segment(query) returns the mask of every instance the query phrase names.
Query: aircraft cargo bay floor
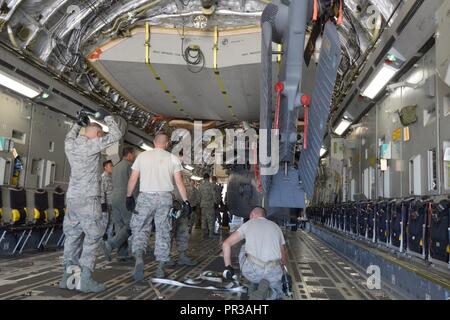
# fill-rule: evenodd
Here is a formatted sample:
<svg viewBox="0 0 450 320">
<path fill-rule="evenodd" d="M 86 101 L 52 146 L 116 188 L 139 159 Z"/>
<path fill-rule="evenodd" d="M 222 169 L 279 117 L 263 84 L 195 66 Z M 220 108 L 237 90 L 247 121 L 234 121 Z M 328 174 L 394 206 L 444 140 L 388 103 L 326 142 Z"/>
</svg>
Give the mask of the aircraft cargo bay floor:
<svg viewBox="0 0 450 320">
<path fill-rule="evenodd" d="M 99 294 L 85 294 L 74 291 L 58 289 L 58 285 L 62 274 L 61 259 L 62 251 L 40 253 L 24 255 L 16 258 L 0 258 L 0 299 L 34 299 L 38 300 L 55 299 L 91 299 L 95 300 L 158 299 L 159 292 L 165 299 L 176 300 L 233 300 L 246 299 L 245 295 L 221 291 L 211 291 L 194 288 L 184 288 L 161 284 L 149 285 L 148 281 L 156 269 L 157 263 L 150 253 L 146 258 L 145 281 L 138 284 L 133 281 L 132 274 L 134 262 L 118 262 L 113 255 L 113 262 L 107 262 L 103 256 L 99 257 L 94 278 L 106 284 L 107 290 Z M 286 231 L 285 233 L 288 244 L 288 268 L 293 280 L 294 299 L 331 300 L 389 300 L 394 298 L 389 293 L 381 290 L 369 290 L 366 285 L 366 275 L 311 234 L 300 230 L 296 232 Z M 220 237 L 206 240 L 202 239 L 200 230 L 194 230 L 191 238 L 190 255 L 199 263 L 196 267 L 176 266 L 167 269 L 167 279 L 183 281 L 187 278 L 195 278 L 205 270 L 223 272 L 223 261 L 221 256 Z M 237 258 L 238 248 L 233 248 L 233 265 L 237 269 Z M 215 286 L 215 283 L 205 281 L 202 286 Z M 175 250 L 173 256 L 175 262 L 178 255 Z"/>
</svg>

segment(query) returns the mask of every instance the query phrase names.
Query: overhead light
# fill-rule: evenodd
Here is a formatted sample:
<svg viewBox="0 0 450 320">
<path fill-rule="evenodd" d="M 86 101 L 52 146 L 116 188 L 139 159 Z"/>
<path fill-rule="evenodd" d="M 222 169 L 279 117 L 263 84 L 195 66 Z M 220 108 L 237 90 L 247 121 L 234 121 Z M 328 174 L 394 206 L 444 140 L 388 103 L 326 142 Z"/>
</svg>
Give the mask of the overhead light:
<svg viewBox="0 0 450 320">
<path fill-rule="evenodd" d="M 146 151 L 150 151 L 155 149 L 145 143 L 144 143 L 139 147 L 142 149 Z"/>
<path fill-rule="evenodd" d="M 185 165 L 185 167 L 184 165 L 185 169 L 190 170 L 188 171 L 193 171 L 194 169 L 195 168 L 189 165 Z"/>
<path fill-rule="evenodd" d="M 202 178 L 194 175 L 190 177 L 192 178 L 191 179 L 195 181 L 197 181 L 204 180 Z"/>
<path fill-rule="evenodd" d="M 374 99 L 380 92 L 385 87 L 398 71 L 397 69 L 385 63 L 384 63 L 382 67 L 378 72 L 371 82 L 366 88 L 363 92 L 362 95 L 371 99 Z"/>
<path fill-rule="evenodd" d="M 109 127 L 93 118 L 89 116 L 90 122 L 92 122 L 100 125 L 101 126 L 103 131 L 107 133 L 109 132 Z"/>
<path fill-rule="evenodd" d="M 41 92 L 37 89 L 30 86 L 21 81 L 10 76 L 6 73 L 0 71 L 0 85 L 1 85 L 7 88 L 25 96 L 29 98 L 35 98 L 41 94 Z"/>
<path fill-rule="evenodd" d="M 323 157 L 327 152 L 327 148 L 326 150 L 323 146 L 320 150 L 320 157 Z"/>
<path fill-rule="evenodd" d="M 44 100 L 49 98 L 50 96 L 51 95 L 47 92 L 43 92 L 41 95 L 41 98 L 44 99 Z"/>
<path fill-rule="evenodd" d="M 350 126 L 352 122 L 346 119 L 342 119 L 340 123 L 336 128 L 334 131 L 337 135 L 342 136 L 347 130 Z"/>
</svg>

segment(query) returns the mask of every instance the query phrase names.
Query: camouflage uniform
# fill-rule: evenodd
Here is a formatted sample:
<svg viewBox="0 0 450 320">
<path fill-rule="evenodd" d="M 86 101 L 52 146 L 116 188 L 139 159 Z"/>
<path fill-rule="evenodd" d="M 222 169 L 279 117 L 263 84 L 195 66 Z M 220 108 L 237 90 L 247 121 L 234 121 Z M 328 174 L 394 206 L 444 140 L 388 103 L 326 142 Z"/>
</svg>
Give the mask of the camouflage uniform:
<svg viewBox="0 0 450 320">
<path fill-rule="evenodd" d="M 242 245 L 239 255 L 239 262 L 242 275 L 249 281 L 254 285 L 258 284 L 264 279 L 268 281 L 272 290 L 272 296 L 267 299 L 280 299 L 283 295 L 281 279 L 283 275 L 280 263 L 275 261 L 266 264 L 260 261 L 255 260 L 255 258 L 247 256 L 245 250 L 245 245 Z"/>
<path fill-rule="evenodd" d="M 95 267 L 95 261 L 100 241 L 105 232 L 107 224 L 107 214 L 102 213 L 100 200 L 101 190 L 100 186 L 101 166 L 100 162 L 101 152 L 121 139 L 122 133 L 112 117 L 108 116 L 105 121 L 109 128 L 109 134 L 101 138 L 89 139 L 79 134 L 81 127 L 76 123 L 68 133 L 65 140 L 65 153 L 71 167 L 71 173 L 67 197 L 67 212 L 64 218 L 63 228 L 66 238 L 64 248 L 64 265 L 78 264 L 93 271 Z"/>
<path fill-rule="evenodd" d="M 108 216 L 108 220 L 107 233 L 109 238 L 112 234 L 113 225 L 112 223 L 111 214 L 112 210 L 111 205 L 111 197 L 113 189 L 112 179 L 111 175 L 105 172 L 101 175 L 101 202 L 102 204 L 106 203 Z"/>
<path fill-rule="evenodd" d="M 198 189 L 196 187 L 188 186 L 187 189 L 187 196 L 192 208 L 192 212 L 190 217 L 189 220 L 189 229 L 193 229 L 192 228 L 195 224 L 197 220 L 198 212 L 198 208 L 200 201 L 200 197 Z"/>
<path fill-rule="evenodd" d="M 105 172 L 101 175 L 101 203 L 105 203 L 109 206 L 111 206 L 111 198 L 113 189 L 112 176 L 109 174 Z"/>
<path fill-rule="evenodd" d="M 188 249 L 189 239 L 190 222 L 193 214 L 193 211 L 190 216 L 185 216 L 176 220 L 172 222 L 172 239 L 175 239 L 176 243 L 177 250 L 180 255 L 185 255 Z M 198 197 L 197 199 L 188 191 L 192 187 L 188 186 L 186 192 L 187 190 L 187 195 L 192 209 L 193 205 L 192 199 L 194 203 L 198 202 Z M 175 199 L 181 203 L 183 202 L 180 193 L 176 187 L 173 192 L 173 199 Z"/>
<path fill-rule="evenodd" d="M 145 253 L 148 243 L 152 226 L 152 221 L 155 220 L 155 249 L 154 254 L 157 261 L 169 261 L 171 239 L 172 219 L 169 215 L 169 211 L 172 205 L 172 196 L 171 192 L 157 192 L 145 193 L 141 192 L 138 197 L 135 212 L 136 213 L 132 215 L 130 225 L 132 233 L 130 240 L 133 255 L 140 251 Z"/>
<path fill-rule="evenodd" d="M 117 248 L 119 257 L 124 257 L 128 256 L 128 238 L 130 234 L 130 222 L 132 214 L 125 206 L 125 201 L 126 197 L 128 180 L 131 174 L 131 163 L 125 159 L 122 159 L 113 169 L 112 178 L 113 186 L 113 190 L 111 198 L 112 210 L 112 220 L 115 230 L 115 236 L 107 240 L 113 250 Z M 137 188 L 134 190 L 138 190 L 138 186 Z"/>
<path fill-rule="evenodd" d="M 215 221 L 217 220 L 219 224 L 220 226 L 221 224 L 221 217 L 219 207 L 219 205 L 222 201 L 222 186 L 218 184 L 214 183 L 213 182 L 214 187 L 215 199 Z"/>
<path fill-rule="evenodd" d="M 202 213 L 202 224 L 203 234 L 207 235 L 209 230 L 209 235 L 212 236 L 214 232 L 214 223 L 215 213 L 216 195 L 213 183 L 207 181 L 203 181 L 199 187 L 200 201 L 200 205 Z"/>
<path fill-rule="evenodd" d="M 177 250 L 179 254 L 184 254 L 187 252 L 189 243 L 189 218 L 186 216 L 175 221 L 173 226 L 176 243 Z"/>
</svg>

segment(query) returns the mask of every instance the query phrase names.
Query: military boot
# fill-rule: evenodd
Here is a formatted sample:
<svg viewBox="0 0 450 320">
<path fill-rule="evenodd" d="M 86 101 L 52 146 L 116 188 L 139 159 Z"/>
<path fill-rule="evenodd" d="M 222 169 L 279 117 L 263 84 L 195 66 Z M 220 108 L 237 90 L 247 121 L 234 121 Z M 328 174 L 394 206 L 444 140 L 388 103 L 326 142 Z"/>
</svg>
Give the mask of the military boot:
<svg viewBox="0 0 450 320">
<path fill-rule="evenodd" d="M 135 255 L 135 267 L 133 275 L 134 280 L 137 282 L 144 280 L 144 263 L 142 255 L 142 252 L 137 252 Z"/>
<path fill-rule="evenodd" d="M 174 267 L 176 264 L 174 260 L 173 259 L 169 259 L 171 260 L 165 262 L 165 266 L 168 267 Z"/>
<path fill-rule="evenodd" d="M 155 278 L 164 278 L 165 276 L 165 268 L 166 262 L 162 261 L 160 261 L 157 270 L 155 272 Z"/>
<path fill-rule="evenodd" d="M 193 266 L 197 265 L 197 263 L 191 260 L 186 254 L 187 253 L 180 253 L 179 259 L 178 260 L 178 264 L 180 265 Z"/>
<path fill-rule="evenodd" d="M 90 269 L 86 267 L 82 267 L 80 282 L 80 287 L 79 291 L 86 293 L 98 293 L 106 290 L 106 289 L 105 285 L 98 283 L 92 279 L 91 271 Z"/>
</svg>

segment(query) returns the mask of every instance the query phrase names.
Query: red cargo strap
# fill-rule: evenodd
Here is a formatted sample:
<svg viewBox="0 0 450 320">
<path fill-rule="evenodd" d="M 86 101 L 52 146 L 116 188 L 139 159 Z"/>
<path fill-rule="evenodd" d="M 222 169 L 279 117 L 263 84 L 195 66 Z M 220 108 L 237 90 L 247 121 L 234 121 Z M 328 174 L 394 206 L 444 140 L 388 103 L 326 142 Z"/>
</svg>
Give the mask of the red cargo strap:
<svg viewBox="0 0 450 320">
<path fill-rule="evenodd" d="M 260 193 L 264 190 L 262 190 L 261 176 L 260 176 L 258 160 L 257 153 L 257 148 L 255 148 L 253 149 L 255 162 L 254 165 L 254 172 L 255 180 L 257 184 L 257 188 L 259 193 Z"/>
<path fill-rule="evenodd" d="M 279 129 L 279 118 L 280 110 L 281 98 L 281 94 L 284 89 L 284 86 L 282 82 L 278 82 L 275 86 L 276 94 L 277 92 L 276 106 L 275 117 L 273 127 L 273 129 Z"/>
<path fill-rule="evenodd" d="M 303 95 L 301 98 L 301 103 L 304 107 L 304 141 L 303 146 L 305 150 L 307 149 L 308 145 L 308 134 L 309 114 L 309 108 L 311 100 L 309 96 L 307 95 Z"/>
</svg>

